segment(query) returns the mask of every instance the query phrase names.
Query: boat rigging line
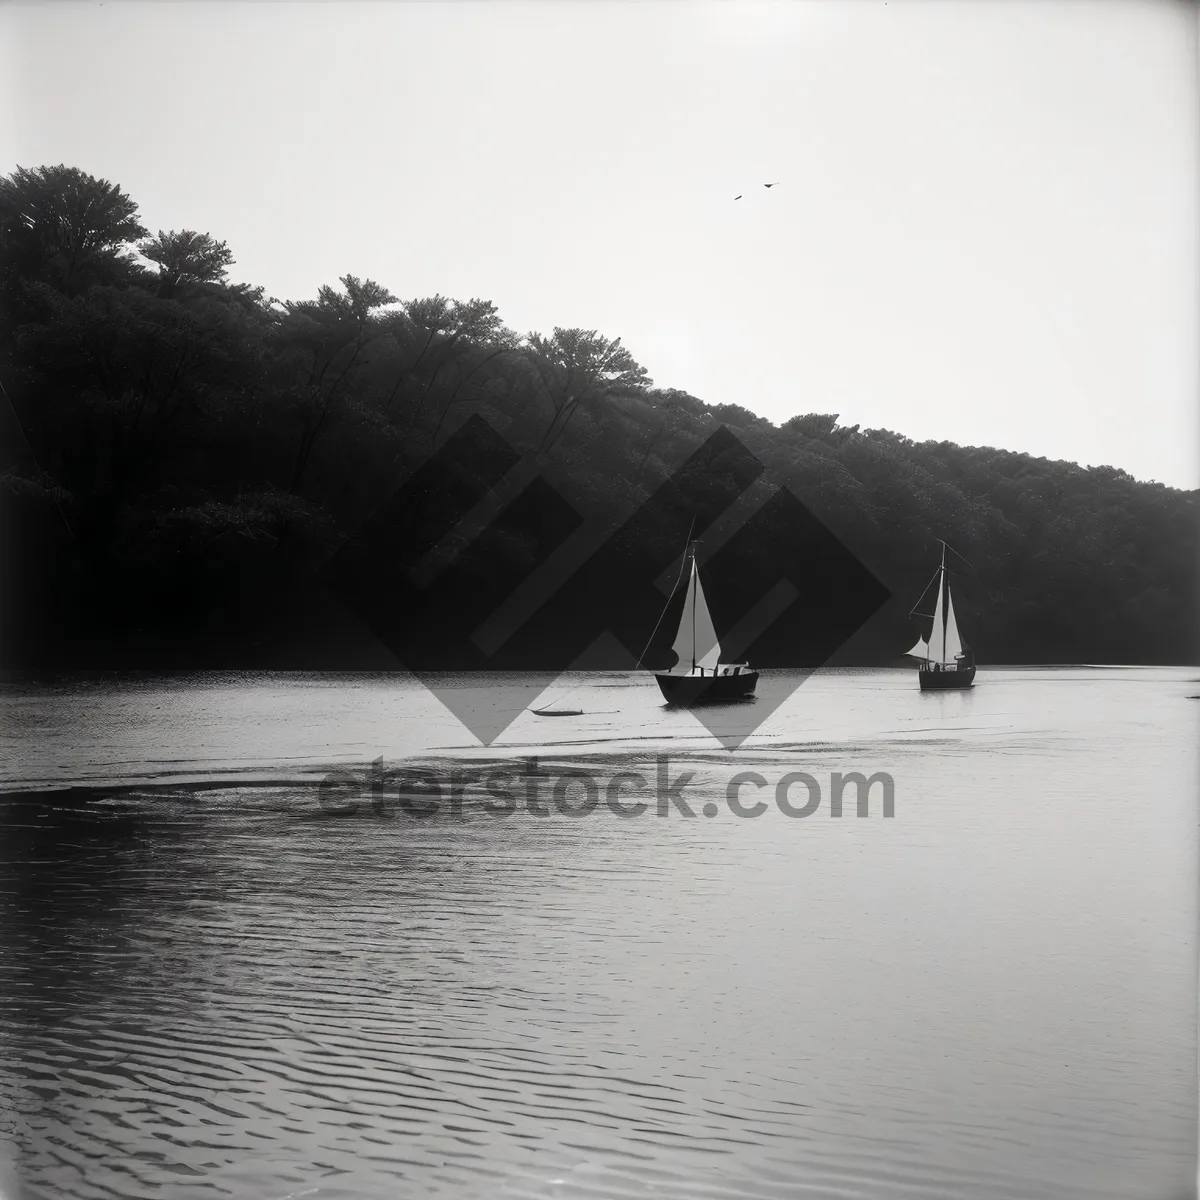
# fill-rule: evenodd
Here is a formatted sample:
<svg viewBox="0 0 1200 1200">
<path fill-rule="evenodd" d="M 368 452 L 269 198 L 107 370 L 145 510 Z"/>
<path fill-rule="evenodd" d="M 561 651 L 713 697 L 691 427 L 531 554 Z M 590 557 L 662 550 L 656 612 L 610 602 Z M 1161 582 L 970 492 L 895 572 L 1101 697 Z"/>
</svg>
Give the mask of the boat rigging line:
<svg viewBox="0 0 1200 1200">
<path fill-rule="evenodd" d="M 681 560 L 679 575 L 671 591 L 671 597 L 675 594 L 682 579 L 688 558 L 687 550 L 692 544 L 692 536 L 696 518 L 693 516 L 685 545 L 685 551 Z M 635 670 L 640 669 L 642 662 L 654 639 L 670 601 L 670 597 L 664 606 L 642 652 L 637 661 Z"/>
</svg>

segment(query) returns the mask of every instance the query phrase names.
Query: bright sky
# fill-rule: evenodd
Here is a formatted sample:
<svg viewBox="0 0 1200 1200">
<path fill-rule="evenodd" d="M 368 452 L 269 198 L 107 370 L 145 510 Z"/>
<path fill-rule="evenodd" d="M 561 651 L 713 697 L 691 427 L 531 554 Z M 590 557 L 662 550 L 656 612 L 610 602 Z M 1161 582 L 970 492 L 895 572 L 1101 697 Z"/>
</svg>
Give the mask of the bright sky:
<svg viewBox="0 0 1200 1200">
<path fill-rule="evenodd" d="M 138 201 L 150 228 L 196 228 L 227 240 L 238 261 L 233 273 L 281 298 L 302 299 L 346 273 L 371 276 L 404 298 L 434 294 L 491 299 L 519 332 L 577 325 L 620 337 L 657 382 L 780 420 L 803 411 L 839 412 L 843 422 L 1118 467 L 1180 487 L 1200 486 L 1200 99 L 1195 5 L 1138 0 L 821 0 L 812 3 L 698 2 L 126 3 L 8 5 L 0 10 L 1 171 L 62 161 L 119 183 Z"/>
</svg>

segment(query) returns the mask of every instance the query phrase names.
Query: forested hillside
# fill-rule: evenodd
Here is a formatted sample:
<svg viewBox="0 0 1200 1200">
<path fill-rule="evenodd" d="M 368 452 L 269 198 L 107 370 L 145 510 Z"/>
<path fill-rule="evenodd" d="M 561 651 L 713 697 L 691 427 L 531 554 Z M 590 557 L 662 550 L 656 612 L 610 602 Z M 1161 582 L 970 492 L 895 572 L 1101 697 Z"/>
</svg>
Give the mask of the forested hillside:
<svg viewBox="0 0 1200 1200">
<path fill-rule="evenodd" d="M 402 298 L 403 282 L 344 277 L 309 299 L 279 301 L 226 278 L 234 256 L 216 234 L 145 229 L 134 201 L 115 185 L 60 166 L 18 170 L 0 181 L 0 295 L 2 400 L 3 665 L 102 667 L 390 667 L 372 642 L 312 581 L 352 540 L 367 557 L 403 554 L 381 534 L 378 512 L 466 420 L 478 415 L 589 519 L 618 524 L 723 424 L 767 469 L 762 481 L 789 489 L 894 595 L 844 651 L 848 661 L 894 662 L 916 634 L 907 613 L 937 565 L 939 537 L 954 546 L 960 621 L 981 662 L 1196 662 L 1198 497 L 1106 467 L 1087 468 L 1004 450 L 911 440 L 896 432 L 842 426 L 817 396 L 796 395 L 796 416 L 778 427 L 739 406 L 715 406 L 652 382 L 621 342 L 578 328 L 519 335 L 486 299 Z M 482 579 L 516 579 L 543 552 L 520 524 L 498 529 L 475 566 Z M 472 463 L 445 464 L 445 454 L 424 469 L 422 519 L 436 524 Z M 812 595 L 822 588 L 821 563 L 813 562 Z"/>
</svg>

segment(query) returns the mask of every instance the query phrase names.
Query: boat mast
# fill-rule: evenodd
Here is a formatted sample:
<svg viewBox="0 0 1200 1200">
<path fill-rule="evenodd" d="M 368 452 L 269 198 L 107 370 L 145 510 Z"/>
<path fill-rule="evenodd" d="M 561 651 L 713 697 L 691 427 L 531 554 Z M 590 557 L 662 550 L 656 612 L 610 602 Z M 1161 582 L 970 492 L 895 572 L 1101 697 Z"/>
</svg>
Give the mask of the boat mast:
<svg viewBox="0 0 1200 1200">
<path fill-rule="evenodd" d="M 695 544 L 691 543 L 689 548 L 691 557 L 691 567 L 693 607 L 692 620 L 692 671 L 694 674 L 696 667 L 696 607 L 698 587 L 697 572 L 695 557 Z"/>
<path fill-rule="evenodd" d="M 948 589 L 946 579 L 946 543 L 942 541 L 943 548 L 939 582 L 939 597 L 942 621 L 942 637 L 940 661 L 944 663 L 946 655 L 946 639 L 948 624 Z"/>
</svg>

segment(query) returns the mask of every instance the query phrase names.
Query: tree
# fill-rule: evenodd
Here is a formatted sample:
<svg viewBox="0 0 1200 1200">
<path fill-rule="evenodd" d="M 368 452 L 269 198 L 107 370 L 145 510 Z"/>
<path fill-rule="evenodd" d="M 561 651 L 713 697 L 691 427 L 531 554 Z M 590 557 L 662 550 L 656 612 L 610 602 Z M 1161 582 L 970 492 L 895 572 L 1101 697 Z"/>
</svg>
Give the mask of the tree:
<svg viewBox="0 0 1200 1200">
<path fill-rule="evenodd" d="M 476 361 L 466 373 L 463 360 L 471 358 L 470 349 L 484 350 L 484 361 L 517 345 L 517 336 L 505 328 L 493 303 L 479 299 L 460 302 L 438 295 L 410 300 L 388 322 L 393 341 L 402 351 L 396 376 L 384 406 L 385 412 L 389 411 L 396 395 L 418 381 L 421 364 L 426 363 L 428 377 L 419 395 L 410 397 L 411 409 L 406 428 L 411 429 L 424 409 L 429 395 L 445 367 L 454 362 L 459 366 L 458 382 L 442 414 L 443 419 L 462 386 L 482 367 L 483 361 Z"/>
<path fill-rule="evenodd" d="M 178 476 L 178 459 L 187 455 L 195 433 L 203 436 L 219 419 L 217 408 L 253 387 L 255 370 L 252 321 L 238 308 L 207 301 L 191 307 L 159 299 L 139 288 L 92 287 L 83 296 L 69 297 L 42 283 L 33 287 L 41 320 L 21 325 L 13 342 L 29 392 L 30 436 L 43 446 L 43 462 L 67 488 L 76 503 L 76 530 L 88 553 L 105 561 L 117 539 L 127 511 L 144 507 L 150 494 Z"/>
<path fill-rule="evenodd" d="M 182 286 L 200 283 L 220 283 L 225 281 L 228 267 L 233 264 L 234 259 L 225 242 L 216 240 L 209 234 L 186 230 L 165 232 L 160 230 L 156 238 L 141 242 L 137 248 L 143 256 L 159 266 L 158 293 L 161 298 L 173 298 Z"/>
<path fill-rule="evenodd" d="M 551 401 L 554 412 L 540 448 L 547 449 L 562 434 L 574 413 L 584 403 L 602 396 L 640 394 L 652 384 L 647 371 L 636 362 L 619 338 L 610 340 L 595 331 L 555 327 L 551 338 L 546 338 L 535 332 L 529 334 L 527 341 L 530 357 L 544 391 Z"/>
<path fill-rule="evenodd" d="M 51 283 L 67 294 L 74 294 L 89 283 L 110 281 L 132 262 L 122 254 L 123 248 L 148 233 L 137 219 L 138 205 L 116 185 L 62 164 L 31 169 L 19 167 L 12 175 L 0 178 L 0 218 L 7 250 L 13 254 L 7 268 L 29 281 L 36 280 Z"/>
<path fill-rule="evenodd" d="M 326 285 L 320 287 L 317 301 L 286 303 L 280 325 L 280 339 L 283 344 L 298 350 L 307 362 L 307 378 L 301 386 L 302 400 L 306 413 L 291 482 L 292 489 L 298 488 L 318 437 L 361 358 L 364 350 L 381 332 L 381 322 L 375 310 L 397 302 L 387 289 L 371 280 L 348 275 L 341 278 L 344 293 Z"/>
<path fill-rule="evenodd" d="M 438 421 L 433 433 L 434 441 L 451 409 L 456 405 L 476 402 L 479 389 L 463 394 L 463 388 L 480 374 L 493 360 L 518 349 L 520 338 L 504 325 L 493 303 L 479 299 L 472 299 L 463 304 L 455 303 L 450 314 L 438 361 L 422 397 L 422 403 L 445 366 L 454 365 L 454 385 L 441 409 Z"/>
<path fill-rule="evenodd" d="M 805 437 L 817 440 L 828 440 L 838 426 L 838 414 L 822 414 L 810 413 L 792 417 L 782 425 L 782 429 L 790 431 L 794 431 Z"/>
</svg>

